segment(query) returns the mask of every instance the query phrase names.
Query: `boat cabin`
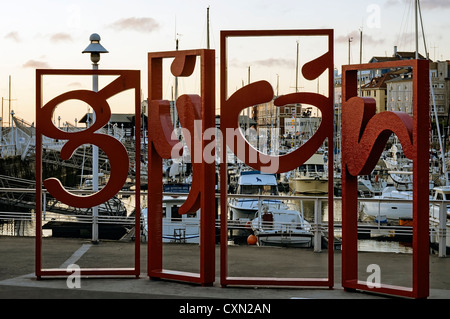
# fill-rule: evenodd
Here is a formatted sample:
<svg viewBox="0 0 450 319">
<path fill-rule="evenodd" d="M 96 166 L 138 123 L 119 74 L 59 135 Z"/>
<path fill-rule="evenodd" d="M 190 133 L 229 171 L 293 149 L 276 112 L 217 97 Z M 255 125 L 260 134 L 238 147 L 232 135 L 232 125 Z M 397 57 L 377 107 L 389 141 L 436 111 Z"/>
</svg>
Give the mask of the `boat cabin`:
<svg viewBox="0 0 450 319">
<path fill-rule="evenodd" d="M 446 200 L 450 201 L 450 186 L 440 186 L 442 187 L 437 187 L 433 188 L 433 199 L 436 200 Z"/>
<path fill-rule="evenodd" d="M 320 175 L 325 172 L 325 165 L 323 157 L 323 155 L 319 154 L 313 154 L 313 156 L 309 159 L 302 165 L 299 168 L 299 172 L 304 174 L 303 175 L 314 173 L 320 174 Z"/>
<path fill-rule="evenodd" d="M 258 171 L 245 171 L 241 173 L 238 184 L 237 194 L 252 195 L 278 195 L 278 191 L 276 178 L 274 174 L 265 174 Z"/>
</svg>

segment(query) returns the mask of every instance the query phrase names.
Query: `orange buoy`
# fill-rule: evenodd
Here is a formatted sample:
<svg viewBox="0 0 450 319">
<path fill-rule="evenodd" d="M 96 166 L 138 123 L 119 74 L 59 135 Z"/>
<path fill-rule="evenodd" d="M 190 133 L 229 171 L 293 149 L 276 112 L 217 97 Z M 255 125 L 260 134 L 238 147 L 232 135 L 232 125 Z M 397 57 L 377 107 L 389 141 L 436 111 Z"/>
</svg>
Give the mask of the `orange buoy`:
<svg viewBox="0 0 450 319">
<path fill-rule="evenodd" d="M 251 234 L 252 235 L 249 235 L 247 239 L 247 243 L 250 245 L 255 245 L 257 242 L 257 238 L 256 236 Z"/>
</svg>

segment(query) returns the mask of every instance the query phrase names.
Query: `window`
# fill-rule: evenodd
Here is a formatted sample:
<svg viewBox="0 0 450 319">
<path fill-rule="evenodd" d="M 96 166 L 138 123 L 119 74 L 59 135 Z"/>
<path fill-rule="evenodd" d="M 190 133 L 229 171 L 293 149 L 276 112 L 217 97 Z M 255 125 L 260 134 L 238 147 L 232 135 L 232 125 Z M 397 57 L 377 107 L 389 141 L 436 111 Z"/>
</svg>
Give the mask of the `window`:
<svg viewBox="0 0 450 319">
<path fill-rule="evenodd" d="M 178 212 L 178 206 L 174 205 L 173 207 L 172 205 L 171 212 L 171 221 L 176 221 L 181 220 L 181 216 L 182 217 Z"/>
<path fill-rule="evenodd" d="M 187 218 L 195 218 L 196 216 L 196 212 L 192 212 L 194 213 L 189 213 L 187 214 Z"/>
<path fill-rule="evenodd" d="M 258 194 L 265 195 L 276 195 L 277 193 L 277 186 L 273 185 L 242 185 L 241 192 L 241 194 L 256 195 L 260 195 Z"/>
</svg>

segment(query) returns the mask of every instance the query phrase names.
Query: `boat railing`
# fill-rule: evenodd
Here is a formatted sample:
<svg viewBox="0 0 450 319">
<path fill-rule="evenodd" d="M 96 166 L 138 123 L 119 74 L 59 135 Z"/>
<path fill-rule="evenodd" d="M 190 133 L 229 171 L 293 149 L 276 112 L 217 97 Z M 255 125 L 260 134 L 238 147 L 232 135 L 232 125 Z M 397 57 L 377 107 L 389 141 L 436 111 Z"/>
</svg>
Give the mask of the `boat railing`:
<svg viewBox="0 0 450 319">
<path fill-rule="evenodd" d="M 90 223 L 94 222 L 93 221 L 92 215 L 88 215 L 64 214 L 59 214 L 48 212 L 42 214 L 42 221 L 67 222 Z M 0 220 L 6 221 L 10 220 L 21 221 L 36 221 L 36 214 L 28 212 L 13 212 L 9 211 L 7 212 L 0 212 Z M 134 217 L 126 216 L 99 215 L 97 218 L 98 223 L 107 224 L 111 224 L 134 225 Z"/>
<path fill-rule="evenodd" d="M 291 232 L 301 228 L 301 223 L 299 222 L 276 221 L 275 221 L 260 221 L 259 223 L 258 221 L 258 226 L 260 229 L 269 230 L 278 230 L 284 232 Z"/>
</svg>

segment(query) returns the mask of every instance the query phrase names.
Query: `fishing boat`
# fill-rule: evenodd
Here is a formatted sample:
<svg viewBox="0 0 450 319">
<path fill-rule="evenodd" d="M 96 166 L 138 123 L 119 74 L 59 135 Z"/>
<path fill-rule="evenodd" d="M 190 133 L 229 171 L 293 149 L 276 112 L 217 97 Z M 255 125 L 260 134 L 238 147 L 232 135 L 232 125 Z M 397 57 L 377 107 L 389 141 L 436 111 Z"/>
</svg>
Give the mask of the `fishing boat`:
<svg viewBox="0 0 450 319">
<path fill-rule="evenodd" d="M 296 247 L 311 247 L 313 234 L 309 223 L 303 218 L 303 214 L 297 210 L 293 210 L 281 207 L 277 209 L 266 204 L 263 204 L 252 222 L 252 229 L 258 240 L 259 245 L 270 245 Z"/>
</svg>

